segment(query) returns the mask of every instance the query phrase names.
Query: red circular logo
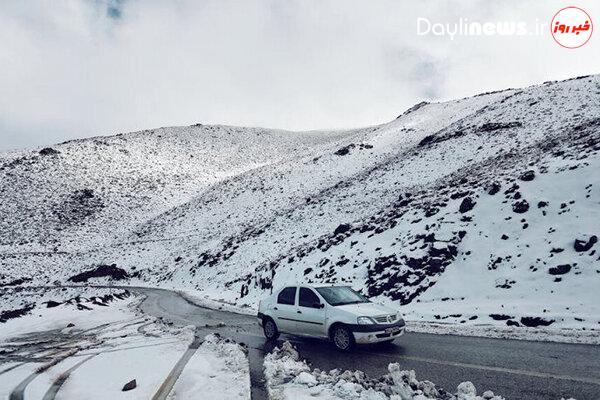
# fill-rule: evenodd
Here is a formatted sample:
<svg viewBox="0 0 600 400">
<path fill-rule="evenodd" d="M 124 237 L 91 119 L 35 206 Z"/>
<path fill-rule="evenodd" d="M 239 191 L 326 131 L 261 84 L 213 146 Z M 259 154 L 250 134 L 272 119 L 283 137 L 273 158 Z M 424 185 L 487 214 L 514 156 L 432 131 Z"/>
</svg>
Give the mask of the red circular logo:
<svg viewBox="0 0 600 400">
<path fill-rule="evenodd" d="M 591 37 L 593 29 L 592 19 L 587 12 L 580 8 L 574 6 L 570 6 L 562 9 L 557 12 L 552 19 L 550 26 L 550 30 L 553 38 L 560 46 L 570 49 L 578 48 L 586 44 Z"/>
</svg>

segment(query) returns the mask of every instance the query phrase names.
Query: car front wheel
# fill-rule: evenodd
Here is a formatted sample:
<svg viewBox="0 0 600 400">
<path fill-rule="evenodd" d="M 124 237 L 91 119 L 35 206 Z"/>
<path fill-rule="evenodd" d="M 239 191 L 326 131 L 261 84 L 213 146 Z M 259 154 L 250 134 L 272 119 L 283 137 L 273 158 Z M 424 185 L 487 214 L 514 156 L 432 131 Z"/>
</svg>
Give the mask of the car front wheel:
<svg viewBox="0 0 600 400">
<path fill-rule="evenodd" d="M 335 347 L 339 350 L 344 351 L 348 351 L 352 349 L 355 344 L 354 337 L 351 331 L 346 327 L 342 325 L 338 325 L 333 328 L 331 332 L 331 340 Z"/>
<path fill-rule="evenodd" d="M 279 332 L 275 323 L 272 319 L 268 318 L 263 323 L 263 328 L 264 334 L 268 341 L 269 340 L 276 340 L 279 336 Z"/>
</svg>

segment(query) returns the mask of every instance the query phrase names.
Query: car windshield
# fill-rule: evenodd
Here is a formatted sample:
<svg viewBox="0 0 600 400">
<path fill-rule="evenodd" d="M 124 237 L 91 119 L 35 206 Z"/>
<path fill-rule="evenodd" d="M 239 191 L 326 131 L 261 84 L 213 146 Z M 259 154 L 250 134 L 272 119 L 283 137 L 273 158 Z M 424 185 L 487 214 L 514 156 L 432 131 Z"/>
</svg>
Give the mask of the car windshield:
<svg viewBox="0 0 600 400">
<path fill-rule="evenodd" d="M 370 302 L 366 297 L 349 287 L 343 286 L 339 286 L 337 287 L 324 287 L 316 288 L 317 292 L 326 300 L 329 305 L 335 306 L 351 304 L 366 303 Z"/>
</svg>

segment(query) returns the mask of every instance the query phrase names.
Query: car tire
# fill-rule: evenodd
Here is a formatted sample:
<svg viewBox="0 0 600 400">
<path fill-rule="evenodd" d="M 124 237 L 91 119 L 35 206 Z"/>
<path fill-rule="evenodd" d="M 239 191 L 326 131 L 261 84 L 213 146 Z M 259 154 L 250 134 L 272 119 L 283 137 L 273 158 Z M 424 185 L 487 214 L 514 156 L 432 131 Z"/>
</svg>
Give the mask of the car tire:
<svg viewBox="0 0 600 400">
<path fill-rule="evenodd" d="M 354 336 L 350 330 L 346 326 L 342 325 L 336 325 L 331 329 L 330 336 L 331 341 L 335 347 L 337 349 L 341 351 L 348 351 L 352 350 L 355 345 L 355 341 Z"/>
<path fill-rule="evenodd" d="M 263 321 L 263 331 L 265 336 L 267 340 L 275 340 L 279 337 L 280 333 L 273 319 L 269 318 L 265 318 Z"/>
</svg>

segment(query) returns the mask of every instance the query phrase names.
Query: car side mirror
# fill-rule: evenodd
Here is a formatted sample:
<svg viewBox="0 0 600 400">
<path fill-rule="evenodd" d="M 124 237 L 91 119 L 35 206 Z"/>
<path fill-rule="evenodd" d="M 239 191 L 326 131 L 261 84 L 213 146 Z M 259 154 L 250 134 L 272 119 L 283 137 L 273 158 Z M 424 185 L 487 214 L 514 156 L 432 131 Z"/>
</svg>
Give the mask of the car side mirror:
<svg viewBox="0 0 600 400">
<path fill-rule="evenodd" d="M 324 304 L 322 303 L 313 303 L 312 307 L 317 309 L 321 309 L 324 308 Z"/>
</svg>

